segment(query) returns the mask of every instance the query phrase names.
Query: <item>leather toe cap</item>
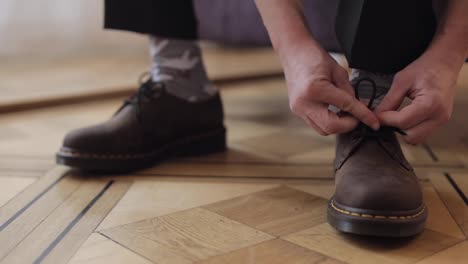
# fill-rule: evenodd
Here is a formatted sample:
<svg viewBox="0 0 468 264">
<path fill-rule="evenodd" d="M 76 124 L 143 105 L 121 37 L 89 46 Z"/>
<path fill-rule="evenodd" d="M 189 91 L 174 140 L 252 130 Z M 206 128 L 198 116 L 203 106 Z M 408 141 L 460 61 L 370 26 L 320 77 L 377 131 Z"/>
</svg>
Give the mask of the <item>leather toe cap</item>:
<svg viewBox="0 0 468 264">
<path fill-rule="evenodd" d="M 108 148 L 112 145 L 110 136 L 106 136 L 105 131 L 99 126 L 94 126 L 73 130 L 66 135 L 63 141 L 63 147 L 77 151 L 99 153 L 104 151 L 107 152 L 111 149 Z"/>
<path fill-rule="evenodd" d="M 422 204 L 422 195 L 419 186 L 414 186 L 414 183 L 408 183 L 408 185 L 396 184 L 389 184 L 380 186 L 366 183 L 353 182 L 355 183 L 347 183 L 352 186 L 337 186 L 337 190 L 335 195 L 335 199 L 338 203 L 352 208 L 356 208 L 368 210 L 383 211 L 409 211 L 419 208 Z"/>
</svg>

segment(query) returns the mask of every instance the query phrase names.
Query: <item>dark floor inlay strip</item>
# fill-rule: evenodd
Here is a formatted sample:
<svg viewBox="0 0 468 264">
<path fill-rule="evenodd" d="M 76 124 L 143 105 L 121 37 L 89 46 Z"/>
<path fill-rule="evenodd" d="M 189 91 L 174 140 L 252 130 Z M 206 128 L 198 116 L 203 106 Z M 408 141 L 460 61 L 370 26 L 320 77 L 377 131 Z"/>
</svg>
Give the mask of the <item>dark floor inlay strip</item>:
<svg viewBox="0 0 468 264">
<path fill-rule="evenodd" d="M 57 179 L 52 183 L 45 189 L 35 197 L 6 221 L 1 225 L 0 226 L 0 232 L 3 230 L 17 218 L 22 214 L 37 201 L 43 196 L 67 175 L 66 173 L 59 178 Z"/>
<path fill-rule="evenodd" d="M 113 180 L 109 182 L 106 185 L 90 202 L 70 223 L 59 235 L 41 254 L 34 262 L 34 264 L 38 264 L 42 262 L 47 256 L 58 244 L 69 232 L 78 222 L 104 194 L 112 185 L 114 182 Z"/>
<path fill-rule="evenodd" d="M 428 144 L 424 144 L 422 145 L 423 147 L 429 155 L 434 162 L 438 162 L 439 160 L 438 158 L 432 149 Z"/>
<path fill-rule="evenodd" d="M 468 204 L 468 199 L 467 197 L 461 189 L 453 179 L 449 173 L 444 173 L 445 176 L 455 190 L 465 203 L 467 206 Z"/>
</svg>

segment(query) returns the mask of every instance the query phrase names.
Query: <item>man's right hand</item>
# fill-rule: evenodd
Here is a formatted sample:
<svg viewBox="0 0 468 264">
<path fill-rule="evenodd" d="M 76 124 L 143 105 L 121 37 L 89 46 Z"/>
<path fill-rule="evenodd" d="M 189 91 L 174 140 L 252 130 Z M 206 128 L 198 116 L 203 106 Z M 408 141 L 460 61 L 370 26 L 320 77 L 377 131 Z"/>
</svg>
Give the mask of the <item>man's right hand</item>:
<svg viewBox="0 0 468 264">
<path fill-rule="evenodd" d="M 290 106 L 291 110 L 321 135 L 327 135 L 347 132 L 355 128 L 360 121 L 376 130 L 379 129 L 379 122 L 375 114 L 362 103 L 354 97 L 354 90 L 350 84 L 347 71 L 336 62 L 327 52 L 310 40 L 307 40 L 302 43 L 289 48 L 287 52 L 279 52 L 285 73 L 287 82 Z M 338 115 L 328 109 L 328 105 L 333 105 L 342 110 L 340 111 L 350 114 Z"/>
<path fill-rule="evenodd" d="M 271 41 L 281 60 L 286 77 L 288 87 L 291 110 L 300 117 L 320 134 L 327 135 L 346 132 L 352 130 L 361 121 L 374 129 L 379 129 L 379 122 L 374 113 L 358 100 L 354 98 L 354 93 L 349 81 L 347 71 L 337 64 L 325 50 L 315 41 L 307 28 L 303 12 L 302 1 L 296 0 L 256 0 L 257 5 L 270 36 Z M 327 109 L 330 104 L 335 106 L 350 115 L 338 115 Z"/>
</svg>

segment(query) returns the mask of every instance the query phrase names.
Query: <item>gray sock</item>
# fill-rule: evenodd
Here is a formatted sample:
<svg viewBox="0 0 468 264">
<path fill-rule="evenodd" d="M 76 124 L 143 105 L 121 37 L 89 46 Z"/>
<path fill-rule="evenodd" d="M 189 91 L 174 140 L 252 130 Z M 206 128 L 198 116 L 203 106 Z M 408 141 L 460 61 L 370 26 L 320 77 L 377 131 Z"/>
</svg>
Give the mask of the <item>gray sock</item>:
<svg viewBox="0 0 468 264">
<path fill-rule="evenodd" d="M 354 87 L 361 78 L 368 78 L 374 81 L 377 87 L 376 96 L 371 107 L 374 110 L 380 103 L 390 88 L 393 81 L 394 75 L 387 75 L 379 74 L 357 69 L 353 69 L 350 77 L 350 81 Z M 367 103 L 372 96 L 373 90 L 372 84 L 368 81 L 362 81 L 359 85 L 358 92 L 359 98 Z"/>
<path fill-rule="evenodd" d="M 150 53 L 152 58 L 151 75 L 153 81 L 158 82 L 165 82 L 168 93 L 191 102 L 202 101 L 208 99 L 217 93 L 217 90 L 209 80 L 203 64 L 201 51 L 196 41 L 168 39 L 150 36 Z"/>
</svg>

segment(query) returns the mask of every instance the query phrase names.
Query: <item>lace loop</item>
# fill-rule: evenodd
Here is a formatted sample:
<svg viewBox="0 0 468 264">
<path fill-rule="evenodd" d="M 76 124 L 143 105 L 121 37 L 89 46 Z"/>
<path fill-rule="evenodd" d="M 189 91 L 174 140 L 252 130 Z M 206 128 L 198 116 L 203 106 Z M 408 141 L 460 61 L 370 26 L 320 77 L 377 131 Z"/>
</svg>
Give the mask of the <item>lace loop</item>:
<svg viewBox="0 0 468 264">
<path fill-rule="evenodd" d="M 368 77 L 362 77 L 357 80 L 354 86 L 355 95 L 356 99 L 360 100 L 359 93 L 359 87 L 362 83 L 362 82 L 366 81 L 370 83 L 372 87 L 372 94 L 367 106 L 370 110 L 377 96 L 377 86 L 376 82 L 372 79 Z M 407 135 L 407 133 L 399 128 L 395 127 L 387 126 L 382 127 L 379 131 L 375 131 L 369 127 L 361 123 L 362 126 L 361 133 L 363 137 L 374 137 L 378 135 L 378 132 L 383 129 L 389 129 L 395 132 L 405 136 Z"/>
<path fill-rule="evenodd" d="M 355 96 L 358 100 L 360 99 L 359 94 L 359 86 L 360 86 L 362 82 L 367 81 L 367 82 L 371 83 L 372 89 L 372 94 L 370 99 L 367 105 L 368 108 L 371 108 L 374 101 L 376 97 L 377 93 L 377 85 L 373 79 L 367 77 L 363 77 L 363 78 L 358 79 L 356 83 L 354 88 L 355 92 Z"/>
</svg>

